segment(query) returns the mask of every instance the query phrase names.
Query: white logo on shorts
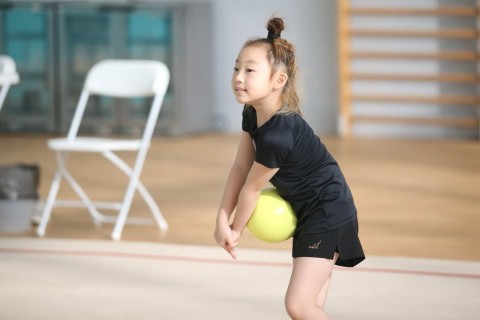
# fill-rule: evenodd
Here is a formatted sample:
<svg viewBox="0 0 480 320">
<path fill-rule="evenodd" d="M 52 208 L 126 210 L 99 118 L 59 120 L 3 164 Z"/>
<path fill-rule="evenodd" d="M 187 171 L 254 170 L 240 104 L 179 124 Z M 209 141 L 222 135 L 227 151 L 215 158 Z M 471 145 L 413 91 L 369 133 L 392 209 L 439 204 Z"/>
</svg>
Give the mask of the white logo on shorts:
<svg viewBox="0 0 480 320">
<path fill-rule="evenodd" d="M 309 246 L 309 249 L 313 249 L 317 250 L 318 249 L 320 244 L 322 241 L 319 241 L 319 242 Z"/>
</svg>

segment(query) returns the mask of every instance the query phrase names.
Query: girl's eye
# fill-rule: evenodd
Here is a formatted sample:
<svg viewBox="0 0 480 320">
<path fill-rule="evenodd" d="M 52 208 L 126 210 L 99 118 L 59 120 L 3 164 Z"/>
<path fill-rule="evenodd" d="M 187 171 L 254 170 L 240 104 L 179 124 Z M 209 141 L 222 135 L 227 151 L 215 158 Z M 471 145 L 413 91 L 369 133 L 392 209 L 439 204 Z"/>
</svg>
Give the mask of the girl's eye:
<svg viewBox="0 0 480 320">
<path fill-rule="evenodd" d="M 234 66 L 233 71 L 238 72 L 239 69 L 236 67 L 235 68 Z"/>
<path fill-rule="evenodd" d="M 254 70 L 252 69 L 246 69 L 246 72 L 254 72 Z"/>
</svg>

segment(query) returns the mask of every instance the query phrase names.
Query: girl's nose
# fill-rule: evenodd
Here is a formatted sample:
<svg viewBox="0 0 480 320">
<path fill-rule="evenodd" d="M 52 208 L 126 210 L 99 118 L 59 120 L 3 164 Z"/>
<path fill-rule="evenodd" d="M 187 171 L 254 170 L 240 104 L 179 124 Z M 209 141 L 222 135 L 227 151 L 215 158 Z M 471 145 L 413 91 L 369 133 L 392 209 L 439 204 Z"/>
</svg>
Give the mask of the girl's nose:
<svg viewBox="0 0 480 320">
<path fill-rule="evenodd" d="M 235 76 L 235 82 L 237 83 L 241 83 L 243 82 L 243 78 L 240 72 L 238 72 Z"/>
</svg>

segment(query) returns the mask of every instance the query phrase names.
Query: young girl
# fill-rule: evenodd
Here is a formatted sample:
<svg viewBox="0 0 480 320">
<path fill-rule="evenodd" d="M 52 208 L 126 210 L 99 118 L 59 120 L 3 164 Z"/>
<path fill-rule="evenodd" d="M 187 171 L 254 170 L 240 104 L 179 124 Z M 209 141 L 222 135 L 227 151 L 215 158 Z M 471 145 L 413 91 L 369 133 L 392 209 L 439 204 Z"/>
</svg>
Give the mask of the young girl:
<svg viewBox="0 0 480 320">
<path fill-rule="evenodd" d="M 255 207 L 261 190 L 270 182 L 276 187 L 280 195 L 291 204 L 297 216 L 298 223 L 293 239 L 293 269 L 285 300 L 286 310 L 292 319 L 329 319 L 324 306 L 334 264 L 353 267 L 365 258 L 358 236 L 357 214 L 351 192 L 337 163 L 301 115 L 296 87 L 297 68 L 294 47 L 280 36 L 285 27 L 282 18 L 274 17 L 267 22 L 268 37 L 246 41 L 236 60 L 232 78 L 232 88 L 237 101 L 244 105 L 241 138 L 237 154 L 227 181 L 216 221 L 215 240 L 236 260 L 235 247 Z M 228 223 L 236 207 L 233 223 Z"/>
</svg>

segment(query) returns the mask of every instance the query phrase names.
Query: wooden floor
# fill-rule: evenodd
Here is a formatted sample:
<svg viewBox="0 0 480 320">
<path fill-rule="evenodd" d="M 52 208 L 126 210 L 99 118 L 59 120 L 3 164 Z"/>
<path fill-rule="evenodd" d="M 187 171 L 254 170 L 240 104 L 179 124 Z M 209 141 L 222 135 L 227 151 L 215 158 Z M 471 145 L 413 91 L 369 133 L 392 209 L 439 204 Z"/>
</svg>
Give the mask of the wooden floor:
<svg viewBox="0 0 480 320">
<path fill-rule="evenodd" d="M 480 145 L 479 141 L 459 140 L 412 140 L 363 138 L 343 139 L 335 137 L 324 137 L 324 142 L 339 162 L 350 185 L 359 210 L 360 234 L 367 255 L 422 257 L 480 261 Z M 142 176 L 145 185 L 152 192 L 170 225 L 169 231 L 163 234 L 154 226 L 126 226 L 121 240 L 131 241 L 154 241 L 174 243 L 216 245 L 212 237 L 216 213 L 227 174 L 236 152 L 238 135 L 205 134 L 185 137 L 155 137 L 149 152 Z M 38 163 L 41 169 L 40 197 L 45 198 L 55 169 L 54 155 L 45 147 L 48 136 L 0 135 L 0 165 L 19 163 Z M 116 200 L 121 198 L 127 180 L 100 157 L 74 154 L 69 163 L 73 173 L 86 187 L 87 192 L 96 200 Z M 112 225 L 95 227 L 85 210 L 56 208 L 45 234 L 48 238 L 95 239 L 109 239 Z M 261 243 L 246 232 L 239 246 L 279 249 L 290 248 L 290 241 L 274 245 Z M 130 216 L 149 216 L 148 210 L 140 198 L 136 196 Z M 72 198 L 74 193 L 64 184 L 59 195 Z M 35 237 L 34 229 L 24 234 L 2 234 L 2 236 Z"/>
</svg>

